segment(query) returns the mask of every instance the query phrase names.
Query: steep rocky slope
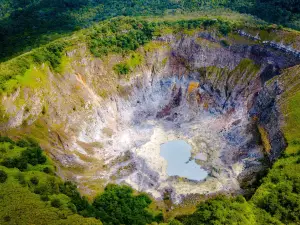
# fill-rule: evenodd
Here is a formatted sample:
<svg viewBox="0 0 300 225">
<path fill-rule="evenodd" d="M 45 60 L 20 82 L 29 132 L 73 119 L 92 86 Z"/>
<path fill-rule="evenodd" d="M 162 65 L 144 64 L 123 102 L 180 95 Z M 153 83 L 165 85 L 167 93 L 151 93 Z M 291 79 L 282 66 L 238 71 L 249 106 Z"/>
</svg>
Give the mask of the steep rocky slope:
<svg viewBox="0 0 300 225">
<path fill-rule="evenodd" d="M 189 33 L 185 32 L 166 34 L 156 37 L 148 44 L 127 55 L 110 54 L 106 57 L 96 58 L 91 54 L 87 44 L 69 40 L 72 44 L 63 53 L 61 66 L 55 72 L 47 63 L 39 64 L 32 64 L 23 76 L 16 78 L 23 86 L 14 89 L 10 94 L 2 94 L 2 133 L 15 137 L 26 135 L 34 137 L 48 150 L 48 154 L 55 160 L 59 176 L 76 182 L 84 194 L 93 195 L 109 182 L 126 183 L 138 190 L 147 192 L 159 199 L 167 192 L 172 194 L 173 199 L 178 201 L 187 194 L 208 194 L 220 192 L 240 192 L 242 187 L 247 187 L 255 181 L 255 175 L 268 166 L 263 162 L 267 155 L 271 161 L 277 160 L 286 145 L 283 132 L 284 120 L 280 115 L 282 108 L 278 107 L 278 99 L 284 99 L 287 83 L 272 82 L 282 70 L 300 64 L 300 59 L 295 56 L 248 39 L 233 32 L 229 36 L 223 37 L 213 29 L 209 30 L 197 29 Z M 209 172 L 209 176 L 200 183 L 176 177 L 168 177 L 166 171 L 166 161 L 160 157 L 160 145 L 174 139 L 186 140 L 193 148 L 192 155 L 201 166 Z M 115 67 L 125 62 L 134 65 L 130 74 L 117 73 Z M 4 70 L 13 60 L 1 65 Z M 26 55 L 14 60 L 24 60 Z M 295 92 L 299 91 L 295 82 Z M 9 83 L 7 89 L 14 85 Z"/>
</svg>

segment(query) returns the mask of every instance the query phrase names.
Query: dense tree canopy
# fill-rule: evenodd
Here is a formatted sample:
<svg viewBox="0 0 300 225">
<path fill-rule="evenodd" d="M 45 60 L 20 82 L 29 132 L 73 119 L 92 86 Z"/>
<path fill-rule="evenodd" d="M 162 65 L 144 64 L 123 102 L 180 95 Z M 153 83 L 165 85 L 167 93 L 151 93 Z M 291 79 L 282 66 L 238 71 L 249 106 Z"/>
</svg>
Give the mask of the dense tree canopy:
<svg viewBox="0 0 300 225">
<path fill-rule="evenodd" d="M 133 191 L 130 187 L 126 186 L 109 185 L 105 188 L 105 192 L 99 196 L 94 199 L 93 205 L 97 211 L 96 215 L 99 217 L 104 224 L 112 224 L 116 225 L 120 224 L 129 225 L 138 225 L 149 224 L 153 221 L 157 220 L 159 222 L 162 218 L 162 214 L 155 217 L 146 209 L 151 203 L 151 199 L 145 194 L 141 194 L 134 196 Z"/>
<path fill-rule="evenodd" d="M 299 1 L 295 0 L 248 0 L 250 1 L 242 0 L 232 0 L 227 3 L 227 6 L 233 9 L 238 11 L 252 14 L 257 16 L 269 22 L 282 24 L 296 29 L 300 29 L 300 6 Z"/>
<path fill-rule="evenodd" d="M 67 34 L 79 28 L 89 26 L 92 22 L 123 15 L 128 16 L 162 15 L 165 13 L 173 13 L 176 11 L 194 11 L 205 8 L 226 7 L 236 10 L 256 15 L 270 22 L 281 23 L 299 29 L 300 25 L 299 23 L 300 19 L 299 1 L 295 0 L 214 0 L 182 0 L 178 1 L 168 0 L 130 0 L 126 1 L 120 0 L 30 0 L 2 0 L 0 3 L 0 61 L 11 57 L 12 56 L 49 42 L 50 41 Z"/>
<path fill-rule="evenodd" d="M 251 201 L 255 203 L 256 206 L 264 210 L 274 217 L 281 221 L 285 224 L 295 223 L 296 224 L 300 223 L 300 175 L 300 150 L 297 154 L 286 155 L 275 163 L 272 169 L 267 176 L 263 180 L 263 182 L 256 192 Z"/>
<path fill-rule="evenodd" d="M 183 216 L 180 220 L 183 224 L 188 225 L 192 225 L 201 224 L 205 225 L 224 224 L 237 224 L 252 225 L 256 224 L 255 215 L 254 215 L 250 205 L 246 201 L 243 197 L 240 196 L 235 199 L 229 199 L 223 196 L 220 196 L 216 198 L 199 205 L 196 212 L 190 216 Z"/>
</svg>

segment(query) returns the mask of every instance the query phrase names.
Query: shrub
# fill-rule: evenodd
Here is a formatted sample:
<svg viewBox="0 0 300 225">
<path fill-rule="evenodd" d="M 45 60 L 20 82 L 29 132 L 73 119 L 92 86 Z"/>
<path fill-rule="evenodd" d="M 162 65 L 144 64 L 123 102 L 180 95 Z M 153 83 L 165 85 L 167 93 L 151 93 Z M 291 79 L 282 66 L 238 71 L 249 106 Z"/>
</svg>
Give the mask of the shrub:
<svg viewBox="0 0 300 225">
<path fill-rule="evenodd" d="M 63 184 L 62 183 L 59 187 L 60 192 L 66 195 L 71 198 L 71 202 L 75 205 L 77 211 L 78 210 L 80 212 L 86 210 L 88 207 L 89 209 L 89 204 L 88 200 L 84 197 L 81 197 L 81 196 L 77 189 L 77 186 L 73 183 L 69 181 L 68 181 Z"/>
<path fill-rule="evenodd" d="M 6 181 L 8 176 L 6 172 L 2 170 L 0 170 L 0 183 L 4 183 Z"/>
<path fill-rule="evenodd" d="M 241 195 L 238 195 L 235 200 L 240 203 L 245 203 L 246 202 L 245 198 Z"/>
<path fill-rule="evenodd" d="M 231 28 L 229 24 L 227 23 L 221 23 L 218 28 L 220 33 L 223 35 L 225 35 L 225 36 L 229 34 L 227 33 L 230 33 L 232 29 Z"/>
<path fill-rule="evenodd" d="M 6 149 L 3 147 L 1 147 L 0 150 L 1 153 L 6 153 Z"/>
<path fill-rule="evenodd" d="M 27 185 L 23 172 L 22 174 L 21 172 L 17 174 L 17 177 L 16 177 L 19 182 L 19 184 L 23 185 L 21 186 L 26 186 Z"/>
<path fill-rule="evenodd" d="M 94 199 L 93 205 L 97 211 L 96 212 L 97 217 L 101 219 L 104 223 L 121 224 L 129 225 L 138 224 L 150 224 L 155 221 L 154 216 L 148 211 L 145 209 L 151 204 L 151 199 L 147 195 L 143 194 L 135 196 L 133 195 L 133 191 L 130 187 L 126 186 L 119 186 L 111 184 L 106 187 L 104 193 Z M 156 219 L 162 219 L 160 217 Z"/>
<path fill-rule="evenodd" d="M 9 168 L 17 168 L 22 171 L 26 170 L 27 168 L 27 161 L 22 158 L 5 158 L 2 162 L 1 164 L 6 167 Z"/>
<path fill-rule="evenodd" d="M 40 185 L 34 189 L 34 192 L 35 194 L 44 195 L 50 194 L 48 190 L 47 185 L 43 184 L 41 185 Z"/>
<path fill-rule="evenodd" d="M 0 136 L 0 142 L 7 142 L 13 144 L 14 144 L 14 141 L 7 137 L 4 137 Z"/>
<path fill-rule="evenodd" d="M 39 183 L 39 179 L 36 177 L 32 177 L 30 180 L 31 183 L 35 185 L 37 185 Z"/>
<path fill-rule="evenodd" d="M 21 156 L 16 158 L 4 158 L 4 159 L 1 164 L 6 167 L 9 168 L 17 168 L 22 171 L 26 170 L 27 169 L 27 165 L 28 163 L 34 166 L 38 164 L 44 164 L 47 160 L 46 156 L 43 155 L 43 151 L 42 150 L 36 143 L 32 142 L 27 142 L 23 140 L 21 140 L 16 143 L 20 147 L 26 147 L 28 148 L 23 151 L 22 150 Z"/>
<path fill-rule="evenodd" d="M 272 216 L 280 220 L 284 224 L 296 224 L 300 222 L 300 217 L 298 211 L 300 207 L 300 203 L 299 198 L 300 188 L 299 171 L 300 167 L 293 162 L 297 161 L 297 157 L 293 154 L 290 155 L 286 153 L 284 156 L 277 161 L 264 179 L 261 185 L 254 195 L 251 200 L 257 208 L 261 208 Z"/>
<path fill-rule="evenodd" d="M 253 212 L 250 204 L 245 201 L 243 197 L 230 198 L 223 196 L 218 196 L 214 198 L 200 204 L 197 209 L 193 214 L 185 216 L 181 216 L 176 218 L 184 224 L 190 224 L 188 225 L 197 224 L 201 225 L 226 224 L 237 224 L 250 225 L 255 224 L 255 216 Z"/>
<path fill-rule="evenodd" d="M 217 21 L 215 20 L 209 20 L 211 19 L 203 21 L 203 25 L 205 29 L 208 27 L 209 27 L 217 23 Z"/>
<path fill-rule="evenodd" d="M 184 225 L 182 223 L 175 219 L 171 220 L 168 224 L 169 225 Z"/>
<path fill-rule="evenodd" d="M 75 205 L 73 203 L 69 202 L 68 204 L 68 208 L 74 213 L 77 213 L 77 209 Z"/>
<path fill-rule="evenodd" d="M 130 70 L 130 68 L 128 64 L 126 63 L 119 63 L 121 64 L 116 64 L 113 69 L 114 69 L 115 72 L 119 75 L 125 75 L 129 74 Z"/>
<path fill-rule="evenodd" d="M 53 199 L 51 202 L 51 206 L 57 208 L 59 208 L 62 204 L 62 202 L 58 199 Z"/>
<path fill-rule="evenodd" d="M 49 62 L 49 63 L 54 70 L 56 70 L 59 66 L 61 62 L 61 58 L 66 44 L 64 43 L 57 42 L 49 44 L 45 47 L 40 48 L 34 51 L 32 55 L 33 59 L 36 63 L 41 64 L 45 62 Z"/>
<path fill-rule="evenodd" d="M 121 19 L 116 19 L 100 25 L 93 30 L 90 35 L 90 49 L 93 54 L 98 57 L 104 56 L 111 52 L 114 53 L 126 53 L 130 51 L 135 50 L 151 40 L 153 35 L 154 29 L 154 25 L 147 22 L 134 19 L 127 19 L 119 20 Z M 123 25 L 126 24 L 127 28 L 125 31 Z M 128 26 L 130 23 L 130 27 Z"/>
<path fill-rule="evenodd" d="M 28 143 L 24 140 L 19 140 L 16 144 L 17 146 L 22 147 L 27 147 L 28 145 Z"/>
<path fill-rule="evenodd" d="M 221 40 L 220 42 L 223 47 L 229 47 L 230 45 L 227 40 Z"/>
<path fill-rule="evenodd" d="M 56 180 L 54 176 L 51 176 L 51 177 L 47 179 L 47 188 L 49 192 L 49 193 L 54 194 L 58 194 L 59 192 L 59 185 L 58 180 Z"/>
<path fill-rule="evenodd" d="M 9 216 L 4 216 L 3 219 L 5 222 L 10 222 L 11 221 L 11 217 Z"/>
<path fill-rule="evenodd" d="M 49 201 L 49 197 L 46 195 L 41 195 L 40 199 L 43 201 Z"/>
<path fill-rule="evenodd" d="M 45 167 L 43 170 L 43 172 L 48 174 L 52 174 L 53 172 L 49 167 Z"/>
<path fill-rule="evenodd" d="M 43 155 L 42 150 L 38 145 L 38 147 L 34 147 L 30 148 L 27 149 L 22 152 L 21 157 L 24 161 L 26 161 L 30 164 L 32 165 L 43 164 L 47 161 L 46 157 Z"/>
<path fill-rule="evenodd" d="M 1 165 L 2 165 L 8 168 L 12 168 L 16 167 L 16 165 L 17 163 L 15 158 L 4 158 L 2 162 L 1 161 Z"/>
</svg>

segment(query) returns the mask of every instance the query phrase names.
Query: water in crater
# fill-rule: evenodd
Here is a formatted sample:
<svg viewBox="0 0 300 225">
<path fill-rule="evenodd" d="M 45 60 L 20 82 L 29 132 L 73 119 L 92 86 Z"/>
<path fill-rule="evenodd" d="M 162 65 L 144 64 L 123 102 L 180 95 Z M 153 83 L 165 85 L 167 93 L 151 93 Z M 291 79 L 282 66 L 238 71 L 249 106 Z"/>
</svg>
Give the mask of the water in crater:
<svg viewBox="0 0 300 225">
<path fill-rule="evenodd" d="M 167 160 L 168 165 L 167 168 L 167 174 L 170 176 L 175 176 L 184 177 L 193 180 L 200 181 L 206 178 L 208 174 L 205 170 L 201 168 L 201 166 L 196 163 L 195 160 L 191 159 L 191 146 L 183 140 L 175 140 L 162 144 L 161 147 L 160 155 Z"/>
</svg>

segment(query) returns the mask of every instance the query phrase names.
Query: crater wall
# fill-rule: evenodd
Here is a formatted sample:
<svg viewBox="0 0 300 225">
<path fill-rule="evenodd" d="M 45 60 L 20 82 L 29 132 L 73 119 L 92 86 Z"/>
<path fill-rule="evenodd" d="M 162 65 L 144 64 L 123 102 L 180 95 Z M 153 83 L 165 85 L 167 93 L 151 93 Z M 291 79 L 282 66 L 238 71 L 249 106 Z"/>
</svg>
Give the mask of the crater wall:
<svg viewBox="0 0 300 225">
<path fill-rule="evenodd" d="M 13 95 L 3 97 L 2 102 L 10 116 L 7 123 L 1 124 L 2 133 L 17 137 L 22 133 L 34 135 L 47 150 L 49 155 L 56 161 L 59 175 L 77 182 L 83 193 L 89 194 L 101 188 L 109 182 L 126 183 L 141 191 L 146 191 L 158 198 L 162 197 L 164 192 L 171 190 L 174 199 L 179 201 L 186 194 L 206 194 L 218 192 L 239 192 L 242 184 L 251 185 L 255 179 L 255 174 L 264 169 L 265 165 L 261 163 L 266 153 L 273 162 L 285 147 L 285 142 L 281 130 L 280 118 L 275 99 L 283 93 L 279 86 L 266 86 L 266 82 L 279 74 L 281 70 L 299 64 L 299 59 L 292 56 L 261 45 L 234 44 L 224 47 L 218 37 L 212 33 L 201 32 L 193 36 L 182 35 L 178 36 L 168 35 L 152 41 L 161 46 L 149 52 L 142 48 L 137 51 L 144 57 L 144 63 L 136 68 L 129 77 L 120 78 L 113 70 L 114 64 L 122 62 L 123 56 L 111 55 L 104 59 L 97 59 L 91 56 L 84 45 L 66 53 L 68 65 L 61 74 L 55 74 L 45 65 L 34 68 L 48 74 L 43 88 L 39 89 L 26 88 L 17 90 Z M 201 153 L 198 163 L 209 172 L 210 176 L 205 181 L 197 182 L 166 176 L 166 163 L 159 155 L 160 144 L 176 139 L 183 139 L 193 146 L 193 158 Z M 269 146 L 260 138 L 263 131 L 267 133 Z"/>
</svg>

